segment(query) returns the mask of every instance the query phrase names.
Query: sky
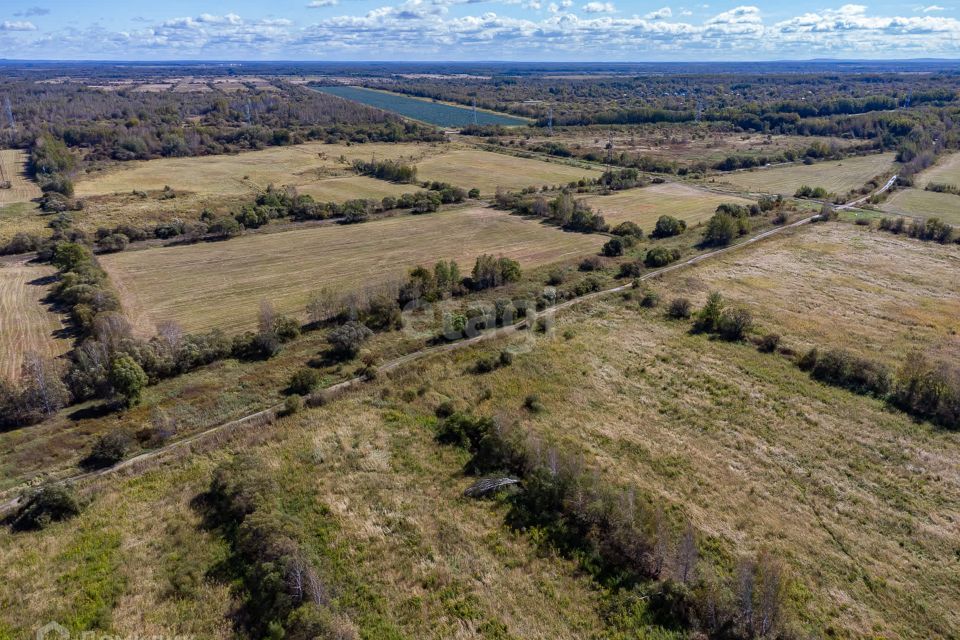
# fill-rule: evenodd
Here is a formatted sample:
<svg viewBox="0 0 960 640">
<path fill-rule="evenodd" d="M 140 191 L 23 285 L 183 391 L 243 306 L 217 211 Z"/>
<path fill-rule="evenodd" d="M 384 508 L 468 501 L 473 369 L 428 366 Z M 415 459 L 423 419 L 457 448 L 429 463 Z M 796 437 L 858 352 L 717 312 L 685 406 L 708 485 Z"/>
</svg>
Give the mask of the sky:
<svg viewBox="0 0 960 640">
<path fill-rule="evenodd" d="M 76 60 L 223 60 L 530 61 L 735 61 L 826 58 L 897 59 L 929 57 L 960 58 L 960 0 L 939 0 L 939 4 L 884 0 L 865 5 L 809 1 L 759 0 L 750 5 L 733 2 L 673 2 L 637 0 L 310 0 L 234 1 L 171 0 L 144 2 L 138 0 L 1 0 L 0 5 L 0 58 Z"/>
</svg>

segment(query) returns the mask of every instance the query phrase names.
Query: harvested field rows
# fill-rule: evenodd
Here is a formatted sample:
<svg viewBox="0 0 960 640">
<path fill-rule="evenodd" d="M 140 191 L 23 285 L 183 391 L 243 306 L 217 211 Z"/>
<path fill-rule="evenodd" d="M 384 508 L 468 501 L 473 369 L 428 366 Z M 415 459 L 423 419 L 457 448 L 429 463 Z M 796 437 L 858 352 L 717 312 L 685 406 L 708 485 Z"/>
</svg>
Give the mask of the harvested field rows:
<svg viewBox="0 0 960 640">
<path fill-rule="evenodd" d="M 892 214 L 905 215 L 913 217 L 926 218 L 936 217 L 955 225 L 960 225 L 960 196 L 952 194 L 931 192 L 920 189 L 910 188 L 894 192 L 880 207 L 884 211 Z"/>
<path fill-rule="evenodd" d="M 54 268 L 43 265 L 29 265 L 22 262 L 0 262 L 0 379 L 15 379 L 20 373 L 24 353 L 35 352 L 45 357 L 56 357 L 67 351 L 70 344 L 69 340 L 55 338 L 54 334 L 63 328 L 62 319 L 57 315 L 49 312 L 41 301 L 48 289 L 41 280 L 54 274 Z"/>
<path fill-rule="evenodd" d="M 815 163 L 811 165 L 795 164 L 787 166 L 730 173 L 716 178 L 717 183 L 727 183 L 739 188 L 753 192 L 793 195 L 801 186 L 822 187 L 830 192 L 842 195 L 853 189 L 859 188 L 872 178 L 893 169 L 894 155 L 888 153 L 848 158 L 837 161 L 827 161 Z"/>
<path fill-rule="evenodd" d="M 11 204 L 28 202 L 41 196 L 41 191 L 35 182 L 28 177 L 26 173 L 27 155 L 25 151 L 12 149 L 2 149 L 0 153 L 0 183 L 10 182 L 11 188 L 0 188 L 0 207 Z"/>
<path fill-rule="evenodd" d="M 530 267 L 596 251 L 603 240 L 603 236 L 568 233 L 487 208 L 469 208 L 422 216 L 403 216 L 352 226 L 335 225 L 278 233 L 243 237 L 226 242 L 128 252 L 102 256 L 101 261 L 120 290 L 126 311 L 142 331 L 149 334 L 157 320 L 178 320 L 189 332 L 217 327 L 234 332 L 254 327 L 259 301 L 268 298 L 281 312 L 301 315 L 311 293 L 323 287 L 343 291 L 378 285 L 404 277 L 408 268 L 442 259 L 456 259 L 467 274 L 476 256 L 485 253 L 509 256 Z"/>
<path fill-rule="evenodd" d="M 422 180 L 435 180 L 445 182 L 468 189 L 478 188 L 483 196 L 492 196 L 498 187 L 510 190 L 518 190 L 529 186 L 556 185 L 564 184 L 584 178 L 597 178 L 601 172 L 560 163 L 521 158 L 493 152 L 465 149 L 457 149 L 441 155 L 429 157 L 418 163 L 418 178 Z"/>
<path fill-rule="evenodd" d="M 631 221 L 639 225 L 648 234 L 653 228 L 657 219 L 662 215 L 669 215 L 686 221 L 689 227 L 710 218 L 721 203 L 750 204 L 748 200 L 732 196 L 725 196 L 677 183 L 664 183 L 643 188 L 626 190 L 608 195 L 586 197 L 582 199 L 603 215 L 608 223 L 615 224 L 626 221 Z"/>
</svg>

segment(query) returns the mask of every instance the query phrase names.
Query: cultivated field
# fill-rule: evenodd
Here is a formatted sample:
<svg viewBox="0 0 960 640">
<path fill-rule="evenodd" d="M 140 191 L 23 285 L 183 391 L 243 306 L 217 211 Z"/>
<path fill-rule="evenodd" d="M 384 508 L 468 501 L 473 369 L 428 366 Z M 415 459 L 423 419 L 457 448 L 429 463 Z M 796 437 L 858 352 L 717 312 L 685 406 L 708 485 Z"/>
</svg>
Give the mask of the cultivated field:
<svg viewBox="0 0 960 640">
<path fill-rule="evenodd" d="M 354 177 L 350 164 L 357 159 L 401 159 L 411 162 L 442 152 L 444 146 L 423 144 L 395 144 L 329 145 L 318 142 L 229 155 L 132 161 L 77 181 L 76 192 L 78 196 L 88 196 L 130 192 L 134 190 L 153 191 L 169 186 L 174 189 L 202 194 L 235 195 L 249 195 L 270 185 L 303 187 L 305 193 L 315 188 L 340 200 L 355 198 L 356 190 L 372 192 L 367 180 L 343 181 L 344 176 Z M 341 178 L 334 186 L 323 188 L 317 185 L 330 178 Z M 385 184 L 378 198 L 394 193 L 393 185 Z M 415 190 L 413 186 L 405 185 L 407 190 Z"/>
<path fill-rule="evenodd" d="M 748 200 L 732 196 L 725 196 L 677 183 L 664 183 L 643 188 L 621 191 L 606 195 L 590 196 L 582 199 L 603 215 L 608 223 L 615 224 L 625 221 L 631 221 L 637 224 L 647 233 L 651 232 L 657 220 L 661 215 L 668 215 L 684 220 L 691 226 L 706 220 L 712 216 L 719 204 L 726 203 L 749 204 Z"/>
<path fill-rule="evenodd" d="M 880 207 L 884 212 L 923 218 L 937 217 L 955 225 L 960 225 L 960 196 L 952 194 L 932 192 L 914 188 L 909 188 L 894 192 Z"/>
<path fill-rule="evenodd" d="M 0 188 L 0 207 L 11 204 L 28 202 L 41 196 L 41 191 L 35 182 L 26 175 L 27 153 L 21 150 L 3 149 L 0 153 L 0 183 L 10 182 L 11 188 Z"/>
<path fill-rule="evenodd" d="M 713 178 L 718 183 L 726 183 L 747 191 L 754 192 L 793 195 L 800 186 L 822 187 L 829 192 L 842 195 L 853 189 L 859 188 L 872 178 L 893 169 L 894 156 L 890 154 L 876 154 L 867 156 L 846 158 L 842 160 L 818 162 L 811 165 L 795 164 L 773 168 L 734 172 Z"/>
<path fill-rule="evenodd" d="M 923 188 L 929 183 L 943 183 L 956 185 L 960 186 L 960 153 L 954 153 L 948 155 L 943 158 L 935 165 L 917 175 L 915 179 L 915 183 L 919 188 Z"/>
<path fill-rule="evenodd" d="M 670 295 L 685 295 L 700 304 L 710 291 L 720 291 L 733 302 L 749 307 L 765 331 L 781 333 L 785 342 L 802 351 L 812 346 L 843 347 L 896 366 L 908 350 L 927 347 L 950 359 L 960 357 L 960 246 L 924 242 L 843 223 L 811 226 L 701 264 L 696 270 L 668 276 Z"/>
<path fill-rule="evenodd" d="M 555 185 L 566 184 L 584 177 L 593 178 L 600 176 L 600 172 L 559 163 L 522 158 L 486 151 L 466 149 L 457 149 L 444 154 L 429 157 L 418 163 L 418 180 L 438 180 L 468 189 L 478 188 L 484 196 L 493 195 L 498 186 L 512 191 L 530 186 Z"/>
<path fill-rule="evenodd" d="M 309 295 L 322 287 L 347 291 L 403 278 L 408 268 L 442 259 L 456 259 L 467 274 L 476 256 L 483 253 L 509 256 L 528 266 L 544 264 L 597 250 L 603 240 L 602 236 L 568 233 L 487 208 L 465 208 L 424 216 L 401 216 L 353 226 L 335 225 L 239 238 L 225 242 L 134 251 L 102 256 L 101 262 L 123 295 L 125 310 L 146 333 L 156 321 L 174 319 L 191 331 L 220 327 L 234 332 L 254 327 L 259 301 L 268 298 L 281 312 L 301 315 Z"/>
<path fill-rule="evenodd" d="M 69 349 L 70 341 L 54 337 L 64 326 L 61 318 L 56 314 L 49 312 L 41 301 L 48 291 L 43 280 L 56 272 L 51 266 L 26 264 L 22 261 L 0 260 L 0 379 L 16 379 L 20 373 L 24 354 L 34 352 L 46 357 L 59 356 Z"/>
</svg>

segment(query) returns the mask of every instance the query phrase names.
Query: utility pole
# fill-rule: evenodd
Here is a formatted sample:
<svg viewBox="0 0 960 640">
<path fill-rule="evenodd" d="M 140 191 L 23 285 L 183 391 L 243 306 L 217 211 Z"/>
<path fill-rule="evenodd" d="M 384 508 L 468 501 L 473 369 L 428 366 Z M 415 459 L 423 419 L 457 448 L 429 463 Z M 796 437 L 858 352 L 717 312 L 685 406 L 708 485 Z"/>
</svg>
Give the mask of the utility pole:
<svg viewBox="0 0 960 640">
<path fill-rule="evenodd" d="M 553 131 L 553 108 L 554 107 L 550 106 L 548 116 L 548 132 L 552 137 Z"/>
</svg>

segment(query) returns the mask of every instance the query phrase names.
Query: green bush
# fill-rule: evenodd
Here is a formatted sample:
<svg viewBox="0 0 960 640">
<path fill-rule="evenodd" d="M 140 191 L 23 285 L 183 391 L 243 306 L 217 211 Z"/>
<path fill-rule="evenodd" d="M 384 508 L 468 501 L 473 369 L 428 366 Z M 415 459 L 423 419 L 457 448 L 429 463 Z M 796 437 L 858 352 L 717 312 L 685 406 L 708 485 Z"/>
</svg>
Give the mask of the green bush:
<svg viewBox="0 0 960 640">
<path fill-rule="evenodd" d="M 44 486 L 37 490 L 21 496 L 20 505 L 12 517 L 11 524 L 12 529 L 16 531 L 37 530 L 42 529 L 51 523 L 66 520 L 76 516 L 80 513 L 80 506 L 71 489 L 67 485 L 50 484 Z"/>
<path fill-rule="evenodd" d="M 686 231 L 687 226 L 685 221 L 666 215 L 659 217 L 655 225 L 654 231 L 651 233 L 651 237 L 659 239 L 679 235 Z"/>
<path fill-rule="evenodd" d="M 692 306 L 689 300 L 685 298 L 675 298 L 669 303 L 667 314 L 670 318 L 677 319 L 688 319 L 691 315 L 691 308 Z"/>
<path fill-rule="evenodd" d="M 291 377 L 288 386 L 290 392 L 299 395 L 307 395 L 320 383 L 320 376 L 318 372 L 312 368 L 304 367 L 295 372 Z"/>
<path fill-rule="evenodd" d="M 603 246 L 601 250 L 602 255 L 609 257 L 617 257 L 623 255 L 625 247 L 624 241 L 619 237 L 614 237 L 607 241 Z"/>
<path fill-rule="evenodd" d="M 718 329 L 719 334 L 725 339 L 731 341 L 737 341 L 742 340 L 751 329 L 753 325 L 752 315 L 746 308 L 736 308 L 734 309 L 725 309 L 720 318 Z"/>
<path fill-rule="evenodd" d="M 130 448 L 132 441 L 128 433 L 122 430 L 117 430 L 99 437 L 95 442 L 90 452 L 82 461 L 82 466 L 89 468 L 105 468 L 117 464 L 125 458 Z"/>
<path fill-rule="evenodd" d="M 648 250 L 644 259 L 645 266 L 652 268 L 657 268 L 665 266 L 679 259 L 681 255 L 680 251 L 675 248 L 669 248 L 658 246 Z"/>
</svg>

